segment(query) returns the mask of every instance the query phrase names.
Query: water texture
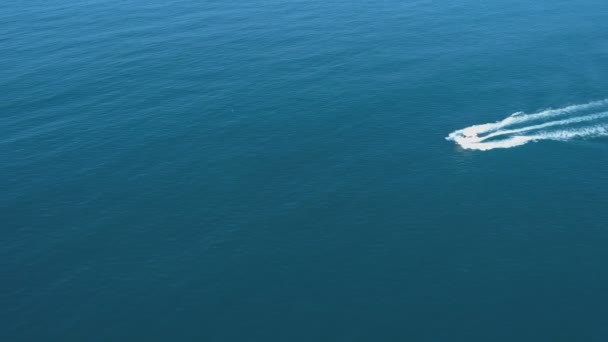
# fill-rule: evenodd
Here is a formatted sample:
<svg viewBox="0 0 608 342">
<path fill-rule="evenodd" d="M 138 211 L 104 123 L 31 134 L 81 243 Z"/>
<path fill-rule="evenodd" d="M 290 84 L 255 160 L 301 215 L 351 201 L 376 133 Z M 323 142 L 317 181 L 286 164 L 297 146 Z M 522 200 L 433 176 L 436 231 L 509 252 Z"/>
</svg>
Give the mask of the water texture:
<svg viewBox="0 0 608 342">
<path fill-rule="evenodd" d="M 0 3 L 0 341 L 536 341 L 605 341 L 608 334 L 608 228 L 608 114 L 608 2 L 599 0 L 379 1 L 235 1 L 10 0 Z"/>
</svg>

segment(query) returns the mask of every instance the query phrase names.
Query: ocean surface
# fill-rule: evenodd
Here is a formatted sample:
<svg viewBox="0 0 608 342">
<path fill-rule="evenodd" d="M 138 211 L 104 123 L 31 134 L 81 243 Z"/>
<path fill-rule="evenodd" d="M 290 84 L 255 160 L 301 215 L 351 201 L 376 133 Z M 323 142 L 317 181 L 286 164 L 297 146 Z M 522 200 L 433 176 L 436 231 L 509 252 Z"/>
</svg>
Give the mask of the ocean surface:
<svg viewBox="0 0 608 342">
<path fill-rule="evenodd" d="M 152 0 L 4 0 L 0 5 L 0 341 L 431 341 L 607 341 L 608 331 L 608 0 L 323 1 L 319 0 L 164 1 Z"/>
</svg>

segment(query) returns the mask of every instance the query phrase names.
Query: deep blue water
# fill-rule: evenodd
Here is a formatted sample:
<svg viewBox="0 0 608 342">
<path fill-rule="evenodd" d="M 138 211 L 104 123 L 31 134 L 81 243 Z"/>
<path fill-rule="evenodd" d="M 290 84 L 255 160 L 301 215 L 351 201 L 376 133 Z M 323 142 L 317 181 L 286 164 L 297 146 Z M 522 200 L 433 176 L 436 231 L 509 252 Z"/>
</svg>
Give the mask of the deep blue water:
<svg viewBox="0 0 608 342">
<path fill-rule="evenodd" d="M 471 152 L 443 139 L 449 132 L 474 124 L 497 121 L 517 111 L 531 112 L 608 98 L 608 2 L 603 0 L 377 1 L 234 1 L 5 0 L 0 6 L 0 341 L 605 341 L 608 335 L 608 138 L 537 142 L 510 149 Z"/>
</svg>

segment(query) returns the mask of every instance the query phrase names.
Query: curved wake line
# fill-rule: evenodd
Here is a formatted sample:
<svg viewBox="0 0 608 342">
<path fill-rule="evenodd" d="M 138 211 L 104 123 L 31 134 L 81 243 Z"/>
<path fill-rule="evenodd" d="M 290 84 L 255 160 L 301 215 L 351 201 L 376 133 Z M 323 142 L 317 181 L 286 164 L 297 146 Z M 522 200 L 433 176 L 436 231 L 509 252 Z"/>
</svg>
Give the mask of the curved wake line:
<svg viewBox="0 0 608 342">
<path fill-rule="evenodd" d="M 488 139 L 504 135 L 519 133 L 542 129 L 556 126 L 560 126 L 577 123 L 592 121 L 608 117 L 608 112 L 603 112 L 601 113 L 588 115 L 569 119 L 565 119 L 554 121 L 546 122 L 546 123 L 529 126 L 516 129 L 505 130 L 494 132 L 482 137 L 479 141 L 482 142 Z"/>
<path fill-rule="evenodd" d="M 588 138 L 604 136 L 608 136 L 608 122 L 596 123 L 594 121 L 608 118 L 608 111 L 578 116 L 588 111 L 608 105 L 608 99 L 583 104 L 573 105 L 557 109 L 550 109 L 536 113 L 528 114 L 521 112 L 515 113 L 498 122 L 470 126 L 450 133 L 446 139 L 455 142 L 465 149 L 480 150 L 485 151 L 500 148 L 509 148 L 523 145 L 531 141 L 550 140 L 565 141 L 576 138 Z M 591 126 L 572 128 L 566 128 L 570 125 L 585 123 L 592 122 Z M 557 117 L 571 114 L 570 118 L 558 120 L 551 120 Z M 560 130 L 551 130 L 556 127 L 567 127 Z M 535 121 L 540 123 L 524 126 Z M 521 126 L 516 128 L 508 128 L 514 125 Z"/>
</svg>

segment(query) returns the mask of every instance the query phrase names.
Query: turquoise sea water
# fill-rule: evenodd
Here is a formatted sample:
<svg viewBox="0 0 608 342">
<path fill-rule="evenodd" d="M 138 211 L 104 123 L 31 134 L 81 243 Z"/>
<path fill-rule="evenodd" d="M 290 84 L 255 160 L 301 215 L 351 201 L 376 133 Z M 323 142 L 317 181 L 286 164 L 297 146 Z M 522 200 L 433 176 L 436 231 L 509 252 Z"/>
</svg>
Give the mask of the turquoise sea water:
<svg viewBox="0 0 608 342">
<path fill-rule="evenodd" d="M 608 2 L 599 0 L 385 1 L 158 1 L 154 0 L 26 1 L 7 0 L 0 5 L 0 341 L 603 341 L 608 337 L 608 138 L 579 136 L 567 141 L 542 140 L 521 146 L 479 151 L 443 139 L 451 132 L 475 125 L 500 121 L 519 111 L 517 117 L 608 99 Z M 498 140 L 515 136 L 504 129 L 523 129 L 523 136 L 554 133 L 522 124 L 499 129 Z M 535 126 L 607 111 L 601 107 L 539 120 Z M 583 123 L 559 125 L 560 129 L 577 129 Z M 587 124 L 597 128 L 608 122 L 599 119 Z"/>
</svg>

